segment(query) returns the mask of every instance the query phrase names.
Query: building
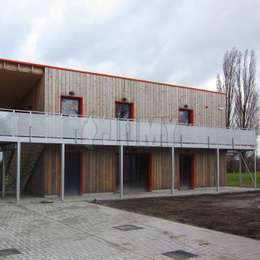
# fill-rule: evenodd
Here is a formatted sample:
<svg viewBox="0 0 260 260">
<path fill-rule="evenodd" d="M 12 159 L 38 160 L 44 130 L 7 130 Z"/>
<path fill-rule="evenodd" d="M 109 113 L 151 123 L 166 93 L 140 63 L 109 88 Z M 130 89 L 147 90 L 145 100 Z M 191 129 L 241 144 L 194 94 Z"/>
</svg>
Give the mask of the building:
<svg viewBox="0 0 260 260">
<path fill-rule="evenodd" d="M 15 189 L 19 201 L 20 192 L 41 195 L 60 195 L 62 199 L 67 194 L 76 194 L 106 192 L 119 192 L 122 197 L 124 192 L 151 191 L 161 189 L 192 189 L 199 187 L 205 187 L 225 185 L 225 154 L 227 150 L 255 150 L 256 139 L 254 130 L 225 129 L 225 97 L 223 93 L 175 85 L 115 76 L 4 59 L 0 59 L 0 143 L 4 157 L 2 181 L 2 194 Z"/>
</svg>

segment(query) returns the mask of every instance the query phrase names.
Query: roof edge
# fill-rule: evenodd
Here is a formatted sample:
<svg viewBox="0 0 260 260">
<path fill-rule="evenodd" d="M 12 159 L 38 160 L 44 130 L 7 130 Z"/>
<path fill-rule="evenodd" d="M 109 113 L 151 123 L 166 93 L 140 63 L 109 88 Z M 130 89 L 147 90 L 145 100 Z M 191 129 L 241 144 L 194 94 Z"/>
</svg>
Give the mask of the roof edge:
<svg viewBox="0 0 260 260">
<path fill-rule="evenodd" d="M 16 63 L 33 66 L 38 66 L 38 67 L 54 69 L 68 71 L 81 73 L 93 75 L 100 76 L 108 77 L 134 81 L 144 83 L 154 84 L 164 86 L 174 87 L 187 89 L 191 90 L 195 90 L 199 91 L 212 93 L 217 94 L 226 95 L 224 94 L 226 93 L 217 91 L 204 89 L 197 87 L 182 85 L 170 83 L 158 82 L 156 81 L 139 79 L 130 77 L 103 73 L 93 72 L 85 70 L 69 68 L 65 67 L 53 66 L 51 65 L 41 64 L 30 62 L 5 58 L 0 58 L 0 61 L 4 62 L 4 61 L 12 63 Z"/>
</svg>

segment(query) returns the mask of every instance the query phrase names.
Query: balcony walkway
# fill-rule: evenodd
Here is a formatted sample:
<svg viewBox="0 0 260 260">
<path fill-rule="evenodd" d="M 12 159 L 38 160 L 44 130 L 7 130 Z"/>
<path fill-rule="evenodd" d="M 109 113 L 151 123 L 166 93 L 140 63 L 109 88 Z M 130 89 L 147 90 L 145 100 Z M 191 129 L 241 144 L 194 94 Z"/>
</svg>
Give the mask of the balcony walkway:
<svg viewBox="0 0 260 260">
<path fill-rule="evenodd" d="M 176 148 L 205 149 L 215 149 L 216 153 L 217 163 L 216 190 L 219 191 L 219 169 L 220 167 L 219 154 L 220 149 L 227 150 L 254 151 L 255 155 L 255 163 L 254 168 L 255 174 L 254 181 L 256 186 L 256 135 L 255 130 L 230 129 L 183 125 L 153 121 L 127 120 L 97 118 L 68 116 L 57 114 L 37 113 L 30 111 L 23 111 L 0 109 L 0 145 L 15 143 L 17 152 L 16 161 L 16 187 L 17 203 L 20 199 L 21 163 L 21 143 L 61 144 L 61 199 L 64 199 L 65 154 L 66 145 L 81 145 L 118 146 L 120 158 L 120 195 L 122 199 L 124 193 L 123 180 L 123 168 L 124 146 L 147 147 L 161 147 L 171 149 L 172 162 L 171 191 L 173 194 L 175 179 L 175 171 L 174 160 Z M 5 170 L 3 170 L 2 178 L 5 179 Z M 3 185 L 2 189 L 5 194 L 5 189 Z"/>
<path fill-rule="evenodd" d="M 160 147 L 195 148 L 210 148 L 248 150 L 255 150 L 256 140 L 256 134 L 254 130 L 229 129 L 182 125 L 171 123 L 165 123 L 156 121 L 124 120 L 87 117 L 63 116 L 59 114 L 48 114 L 34 113 L 30 111 L 13 111 L 0 109 L 0 142 L 9 142 L 63 144 L 125 146 Z"/>
</svg>

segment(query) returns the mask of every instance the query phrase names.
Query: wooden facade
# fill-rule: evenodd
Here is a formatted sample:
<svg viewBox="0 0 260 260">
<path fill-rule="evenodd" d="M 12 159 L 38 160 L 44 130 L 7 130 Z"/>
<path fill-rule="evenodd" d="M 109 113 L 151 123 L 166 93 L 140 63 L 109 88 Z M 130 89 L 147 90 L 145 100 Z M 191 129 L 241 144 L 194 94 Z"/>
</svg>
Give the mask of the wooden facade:
<svg viewBox="0 0 260 260">
<path fill-rule="evenodd" d="M 88 116 L 93 116 L 103 118 L 115 118 L 115 102 L 124 99 L 135 104 L 135 119 L 154 120 L 177 123 L 178 122 L 179 108 L 187 107 L 194 111 L 194 123 L 199 126 L 220 127 L 225 127 L 225 113 L 223 109 L 218 108 L 225 108 L 225 96 L 221 93 L 206 91 L 184 87 L 173 86 L 173 85 L 134 80 L 123 78 L 63 70 L 48 68 L 45 69 L 45 111 L 60 113 L 60 97 L 69 95 L 71 91 L 76 96 L 83 97 L 84 103 L 84 114 Z"/>
<path fill-rule="evenodd" d="M 189 109 L 193 111 L 193 123 L 198 126 L 217 127 L 225 127 L 225 95 L 221 93 L 186 87 L 107 75 L 52 67 L 40 65 L 35 65 L 32 69 L 36 68 L 40 78 L 31 90 L 23 99 L 22 106 L 31 106 L 33 110 L 44 111 L 52 113 L 61 113 L 61 97 L 72 95 L 83 99 L 83 115 L 104 118 L 115 118 L 115 103 L 124 100 L 134 105 L 133 117 L 138 120 L 149 120 L 176 123 L 179 121 L 179 109 Z M 118 189 L 116 182 L 118 167 L 118 147 L 81 147 L 81 193 L 114 192 Z M 56 145 L 46 145 L 44 152 L 27 187 L 28 191 L 35 192 L 35 185 L 39 186 L 40 193 L 47 194 L 58 194 L 60 190 L 60 147 Z M 184 153 L 193 154 L 194 162 L 194 187 L 214 186 L 216 182 L 216 150 L 185 149 L 176 151 L 175 162 L 175 187 L 180 188 L 179 154 Z M 151 155 L 152 189 L 169 189 L 171 184 L 171 151 L 167 148 L 150 148 L 143 151 Z M 225 152 L 221 150 L 220 157 L 221 162 L 220 175 L 220 184 L 225 185 Z M 136 148 L 136 152 L 144 149 Z M 43 74 L 40 73 L 43 68 Z"/>
<path fill-rule="evenodd" d="M 83 150 L 83 182 L 82 193 L 115 192 L 118 190 L 117 184 L 118 164 L 118 149 L 110 147 L 94 147 Z M 46 147 L 44 156 L 41 160 L 36 168 L 27 190 L 33 193 L 41 193 L 48 195 L 59 194 L 60 190 L 60 148 L 57 144 Z M 184 149 L 176 149 L 175 158 L 175 188 L 180 190 L 180 174 L 179 155 L 184 153 L 193 154 L 195 163 L 194 176 L 195 188 L 202 187 L 211 187 L 216 185 L 216 167 L 217 163 L 216 156 L 216 151 L 212 150 Z M 171 185 L 171 151 L 167 148 L 154 148 L 144 150 L 136 147 L 135 153 L 145 152 L 151 154 L 152 184 L 152 190 L 166 189 L 170 189 Z M 225 185 L 225 171 L 226 173 L 225 150 L 220 153 L 220 186 Z M 37 184 L 37 189 L 33 186 Z M 41 184 L 43 180 L 44 185 Z"/>
</svg>

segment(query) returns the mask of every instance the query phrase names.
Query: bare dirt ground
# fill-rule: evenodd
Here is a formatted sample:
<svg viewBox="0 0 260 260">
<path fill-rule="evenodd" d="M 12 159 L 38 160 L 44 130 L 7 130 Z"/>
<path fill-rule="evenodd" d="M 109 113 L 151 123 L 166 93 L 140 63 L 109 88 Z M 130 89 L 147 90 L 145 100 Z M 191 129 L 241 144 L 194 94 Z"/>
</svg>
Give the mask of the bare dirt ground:
<svg viewBox="0 0 260 260">
<path fill-rule="evenodd" d="M 187 196 L 134 199 L 109 201 L 98 202 L 103 205 L 134 212 L 148 215 L 197 226 L 252 238 L 260 240 L 260 192 L 249 192 L 245 193 L 209 195 Z"/>
</svg>

